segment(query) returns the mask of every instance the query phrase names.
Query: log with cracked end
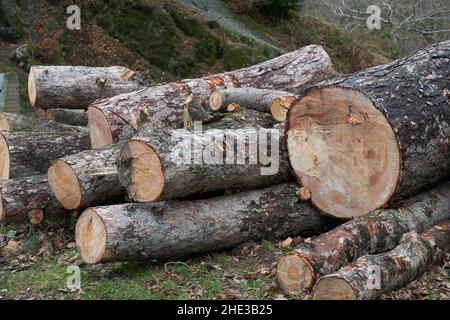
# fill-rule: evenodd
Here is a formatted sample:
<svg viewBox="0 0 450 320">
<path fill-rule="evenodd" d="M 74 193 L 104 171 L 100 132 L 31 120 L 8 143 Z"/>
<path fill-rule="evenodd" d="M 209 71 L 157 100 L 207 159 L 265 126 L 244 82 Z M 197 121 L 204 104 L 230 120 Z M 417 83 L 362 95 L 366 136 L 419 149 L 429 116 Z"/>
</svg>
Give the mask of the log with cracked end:
<svg viewBox="0 0 450 320">
<path fill-rule="evenodd" d="M 399 245 L 392 250 L 378 255 L 369 255 L 361 257 L 354 262 L 336 272 L 319 279 L 313 289 L 313 300 L 376 300 L 383 294 L 391 292 L 404 286 L 419 277 L 431 267 L 442 260 L 450 247 L 450 221 L 447 220 L 434 226 L 421 234 L 412 231 L 404 235 Z"/>
<path fill-rule="evenodd" d="M 33 175 L 39 173 L 46 173 L 52 162 L 52 161 L 61 157 L 79 152 L 90 148 L 89 134 L 86 132 L 9 132 L 4 131 L 0 133 L 0 178 L 6 179 L 22 177 Z"/>
<path fill-rule="evenodd" d="M 121 184 L 126 188 L 128 196 L 135 201 L 142 202 L 151 202 L 184 197 L 196 193 L 224 190 L 230 188 L 252 188 L 265 186 L 283 182 L 290 178 L 286 151 L 283 143 L 284 127 L 281 123 L 272 129 L 252 128 L 229 130 L 222 130 L 218 129 L 201 132 L 171 129 L 154 119 L 150 119 L 147 123 L 141 126 L 138 134 L 131 140 L 125 143 L 117 160 L 118 173 Z"/>
<path fill-rule="evenodd" d="M 447 176 L 450 170 L 450 107 L 444 96 L 445 89 L 450 87 L 450 41 L 445 41 L 425 48 L 394 62 L 364 70 L 339 78 L 325 81 L 309 88 L 293 105 L 288 115 L 287 141 L 290 162 L 299 183 L 310 190 L 313 204 L 326 214 L 346 219 L 359 216 L 405 198 L 434 185 Z"/>
<path fill-rule="evenodd" d="M 58 108 L 73 109 L 86 109 L 88 105 L 98 99 L 110 97 L 123 93 L 135 91 L 143 88 L 148 84 L 141 75 L 125 67 L 118 66 L 106 67 L 64 66 L 34 66 L 30 69 L 28 81 L 28 92 L 31 106 L 44 109 Z"/>
<path fill-rule="evenodd" d="M 42 220 L 43 216 L 63 214 L 68 212 L 61 206 L 53 194 L 49 186 L 45 175 L 38 175 L 29 177 L 14 179 L 0 181 L 0 223 L 6 223 L 18 221 L 28 217 L 32 223 L 38 223 Z"/>
<path fill-rule="evenodd" d="M 32 132 L 30 131 L 39 132 L 88 132 L 88 129 L 86 127 L 75 125 L 70 125 L 56 122 L 46 121 L 37 118 L 33 116 L 29 116 L 13 113 L 0 113 L 0 131 L 15 131 Z"/>
<path fill-rule="evenodd" d="M 330 58 L 322 47 L 315 45 L 311 45 L 256 65 L 222 74 L 211 75 L 203 78 L 189 79 L 148 88 L 142 90 L 97 101 L 88 108 L 89 125 L 91 132 L 91 141 L 94 148 L 99 148 L 117 141 L 130 138 L 134 133 L 132 119 L 138 117 L 140 107 L 144 106 L 151 116 L 165 123 L 178 128 L 182 127 L 188 114 L 191 121 L 208 121 L 215 116 L 208 104 L 211 93 L 218 89 L 246 87 L 252 87 L 264 89 L 283 90 L 297 94 L 307 85 L 329 78 L 334 74 L 334 69 Z"/>
<path fill-rule="evenodd" d="M 286 238 L 291 235 L 313 235 L 328 229 L 335 225 L 335 221 L 320 215 L 309 203 L 299 201 L 295 195 L 297 187 L 295 183 L 287 183 L 262 189 L 243 192 L 231 195 L 193 201 L 171 201 L 148 204 L 127 204 L 90 208 L 81 215 L 76 225 L 76 240 L 83 260 L 88 263 L 97 263 L 110 261 L 179 259 L 190 255 L 229 248 L 251 240 Z"/>
<path fill-rule="evenodd" d="M 431 189 L 408 200 L 399 209 L 383 210 L 374 211 L 365 216 L 359 217 L 349 221 L 330 231 L 320 235 L 313 239 L 308 243 L 302 244 L 295 248 L 293 252 L 280 258 L 277 265 L 277 279 L 279 284 L 284 291 L 296 294 L 311 289 L 318 278 L 331 273 L 343 267 L 363 255 L 380 253 L 394 248 L 404 234 L 412 230 L 421 232 L 442 221 L 450 218 L 450 182 L 446 181 Z"/>
<path fill-rule="evenodd" d="M 297 96 L 289 92 L 269 89 L 245 88 L 236 88 L 234 89 L 216 90 L 211 94 L 209 103 L 210 107 L 213 111 L 230 111 L 229 107 L 235 104 L 262 112 L 271 113 L 274 119 L 281 122 L 286 120 L 286 115 L 292 104 L 297 98 Z"/>
</svg>

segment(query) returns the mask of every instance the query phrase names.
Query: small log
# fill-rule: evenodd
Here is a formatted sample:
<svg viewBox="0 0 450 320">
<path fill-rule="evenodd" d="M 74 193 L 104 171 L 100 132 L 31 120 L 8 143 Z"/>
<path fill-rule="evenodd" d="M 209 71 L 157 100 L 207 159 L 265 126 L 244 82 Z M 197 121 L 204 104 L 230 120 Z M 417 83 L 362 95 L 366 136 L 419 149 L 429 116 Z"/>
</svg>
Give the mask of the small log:
<svg viewBox="0 0 450 320">
<path fill-rule="evenodd" d="M 34 176 L 0 181 L 0 223 L 13 222 L 29 217 L 32 222 L 42 221 L 42 217 L 36 218 L 43 213 L 46 216 L 59 214 L 67 212 L 58 202 L 50 189 L 45 175 L 38 175 Z"/>
<path fill-rule="evenodd" d="M 71 210 L 110 203 L 116 199 L 122 199 L 126 191 L 119 182 L 115 162 L 121 148 L 122 144 L 115 144 L 102 149 L 88 150 L 59 159 L 53 162 L 48 171 L 48 178 L 49 184 L 55 196 L 64 208 Z"/>
<path fill-rule="evenodd" d="M 119 94 L 142 89 L 146 84 L 140 75 L 129 69 L 121 66 L 105 67 L 65 66 L 34 66 L 30 68 L 28 83 L 28 91 L 31 106 L 44 109 L 60 108 L 71 109 L 86 109 L 88 105 L 97 99 L 111 97 Z"/>
<path fill-rule="evenodd" d="M 33 175 L 37 173 L 46 173 L 53 160 L 91 148 L 90 147 L 89 134 L 85 132 L 9 132 L 3 131 L 0 135 L 0 178 L 6 179 L 23 177 Z"/>
<path fill-rule="evenodd" d="M 291 253 L 279 259 L 277 267 L 277 278 L 281 288 L 287 292 L 297 294 L 312 287 L 319 277 L 332 273 L 363 255 L 380 253 L 394 248 L 405 233 L 414 230 L 421 232 L 442 221 L 450 218 L 450 182 L 444 182 L 434 188 L 411 199 L 402 208 L 395 210 L 379 210 L 372 212 L 365 216 L 356 218 L 336 228 L 313 239 L 309 243 L 301 244 Z"/>
<path fill-rule="evenodd" d="M 272 128 L 276 123 L 270 114 L 260 112 L 255 110 L 242 108 L 238 108 L 230 113 L 220 114 L 220 118 L 214 121 L 208 122 L 202 124 L 202 130 L 217 129 L 233 129 L 256 128 Z"/>
<path fill-rule="evenodd" d="M 290 177 L 286 152 L 283 143 L 284 126 L 280 126 L 275 129 L 264 129 L 210 130 L 202 132 L 190 132 L 186 130 L 169 129 L 160 122 L 151 118 L 148 123 L 141 126 L 138 134 L 131 140 L 124 144 L 117 161 L 119 180 L 126 189 L 129 198 L 139 202 L 152 202 L 167 199 L 180 198 L 191 194 L 211 191 L 224 190 L 230 188 L 252 188 L 276 184 L 286 181 Z"/>
<path fill-rule="evenodd" d="M 91 141 L 94 148 L 99 148 L 116 141 L 128 139 L 132 136 L 137 125 L 135 119 L 139 118 L 139 108 L 145 108 L 150 115 L 166 124 L 179 128 L 183 127 L 187 119 L 194 121 L 208 121 L 215 116 L 207 105 L 211 93 L 218 89 L 249 87 L 287 91 L 297 94 L 308 84 L 319 81 L 331 76 L 334 72 L 331 60 L 321 46 L 311 45 L 298 50 L 254 66 L 222 74 L 213 75 L 202 78 L 185 80 L 148 88 L 142 90 L 97 101 L 88 108 L 89 125 L 91 132 Z"/>
<path fill-rule="evenodd" d="M 0 130 L 5 131 L 40 132 L 88 132 L 88 128 L 80 126 L 68 125 L 60 123 L 45 121 L 36 118 L 32 116 L 27 116 L 19 114 L 11 113 L 0 113 Z"/>
<path fill-rule="evenodd" d="M 383 254 L 363 256 L 351 264 L 332 274 L 320 278 L 314 287 L 314 300 L 377 300 L 381 295 L 401 288 L 416 279 L 423 274 L 431 267 L 441 261 L 450 248 L 450 221 L 447 220 L 433 227 L 420 235 L 414 231 L 405 234 L 398 246 L 392 250 Z"/>
<path fill-rule="evenodd" d="M 39 114 L 38 118 L 42 118 L 44 120 L 56 122 L 69 125 L 78 126 L 88 126 L 88 119 L 87 112 L 83 109 L 53 109 L 43 110 L 39 109 Z"/>
<path fill-rule="evenodd" d="M 194 201 L 173 201 L 149 204 L 123 204 L 112 206 L 89 208 L 79 218 L 76 228 L 76 239 L 83 260 L 88 263 L 95 263 L 111 261 L 140 260 L 158 260 L 177 259 L 191 255 L 233 247 L 247 241 L 253 240 L 285 238 L 290 235 L 309 235 L 329 229 L 335 222 L 319 215 L 307 202 L 298 201 L 295 195 L 296 184 L 288 183 L 263 189 L 244 192 L 231 195 Z"/>
<path fill-rule="evenodd" d="M 290 161 L 294 173 L 301 185 L 310 190 L 313 204 L 326 214 L 346 219 L 362 215 L 412 195 L 436 184 L 450 174 L 450 114 L 448 89 L 450 85 L 450 41 L 446 41 L 418 51 L 407 57 L 388 64 L 368 69 L 340 78 L 323 82 L 309 89 L 292 108 L 289 114 L 287 137 Z"/>
<path fill-rule="evenodd" d="M 216 90 L 211 94 L 209 104 L 210 108 L 214 111 L 227 111 L 230 106 L 236 104 L 246 108 L 250 108 L 262 112 L 271 113 L 275 120 L 282 122 L 282 121 L 286 120 L 286 115 L 291 105 L 297 97 L 291 93 L 283 91 L 279 91 L 267 89 L 245 88 L 234 88 L 236 89 Z"/>
</svg>

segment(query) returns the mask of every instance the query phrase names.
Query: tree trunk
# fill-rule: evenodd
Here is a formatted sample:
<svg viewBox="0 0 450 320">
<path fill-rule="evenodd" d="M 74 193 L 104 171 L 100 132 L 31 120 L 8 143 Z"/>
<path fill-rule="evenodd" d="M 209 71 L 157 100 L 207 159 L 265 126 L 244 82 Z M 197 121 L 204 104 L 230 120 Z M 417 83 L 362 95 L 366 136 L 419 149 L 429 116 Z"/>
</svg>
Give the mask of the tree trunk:
<svg viewBox="0 0 450 320">
<path fill-rule="evenodd" d="M 417 51 L 410 56 L 385 65 L 375 67 L 341 78 L 324 82 L 307 90 L 306 94 L 293 106 L 289 115 L 287 136 L 290 161 L 299 182 L 311 192 L 312 202 L 326 214 L 343 218 L 349 218 L 362 215 L 420 191 L 435 184 L 450 173 L 450 72 L 449 64 L 450 54 L 450 40 Z"/>
<path fill-rule="evenodd" d="M 83 260 L 89 263 L 129 260 L 159 260 L 176 259 L 195 254 L 229 248 L 249 240 L 272 239 L 281 238 L 296 234 L 309 235 L 328 229 L 333 225 L 333 221 L 321 216 L 306 202 L 299 201 L 295 194 L 296 184 L 289 183 L 258 190 L 244 192 L 232 195 L 194 201 L 174 201 L 150 204 L 125 204 L 87 209 L 79 218 L 76 228 L 76 238 Z"/>
<path fill-rule="evenodd" d="M 272 128 L 276 123 L 270 114 L 265 113 L 250 109 L 242 108 L 238 108 L 234 111 L 220 114 L 220 116 L 217 120 L 201 124 L 203 130 L 216 129 L 233 129 L 256 128 Z"/>
<path fill-rule="evenodd" d="M 42 112 L 35 112 L 39 113 L 38 118 L 42 118 L 44 120 L 56 122 L 69 125 L 78 126 L 88 126 L 88 119 L 87 112 L 83 109 L 49 109 L 47 110 L 38 110 Z"/>
<path fill-rule="evenodd" d="M 322 276 L 329 274 L 339 269 L 363 255 L 380 253 L 395 248 L 404 233 L 414 230 L 421 232 L 442 221 L 450 218 L 450 182 L 444 182 L 438 186 L 413 198 L 400 209 L 396 210 L 379 210 L 372 212 L 365 216 L 356 218 L 326 233 L 322 234 L 311 241 L 296 248 L 294 252 L 279 259 L 277 269 L 277 278 L 280 285 L 285 291 L 295 293 L 310 289 L 315 282 Z"/>
<path fill-rule="evenodd" d="M 60 123 L 44 121 L 38 119 L 31 116 L 26 116 L 18 114 L 10 113 L 0 113 L 0 130 L 4 131 L 41 132 L 88 132 L 88 128 L 84 127 L 64 124 Z"/>
<path fill-rule="evenodd" d="M 207 121 L 213 117 L 207 104 L 211 93 L 218 89 L 245 87 L 250 87 L 289 91 L 298 94 L 305 85 L 325 79 L 334 73 L 332 63 L 326 52 L 320 46 L 312 45 L 254 66 L 230 72 L 197 79 L 190 79 L 144 89 L 136 92 L 121 95 L 94 103 L 88 110 L 89 124 L 91 131 L 91 141 L 94 148 L 99 148 L 115 141 L 127 139 L 133 134 L 133 130 L 136 125 L 134 119 L 139 118 L 139 110 L 145 110 L 153 117 L 167 124 L 177 127 L 182 127 L 188 118 L 193 121 Z"/>
<path fill-rule="evenodd" d="M 125 194 L 125 190 L 119 182 L 115 162 L 118 154 L 123 143 L 119 143 L 102 149 L 92 150 L 88 150 L 56 160 L 50 167 L 48 171 L 48 178 L 50 187 L 58 200 L 64 208 L 71 210 L 110 203 L 112 201 L 116 199 L 122 199 Z"/>
<path fill-rule="evenodd" d="M 4 132 L 0 133 L 0 178 L 6 179 L 23 177 L 33 175 L 37 173 L 46 173 L 52 161 L 61 157 L 79 152 L 90 148 L 89 134 L 81 132 L 72 132 L 68 133 L 62 132 Z"/>
<path fill-rule="evenodd" d="M 405 234 L 399 246 L 388 252 L 378 255 L 370 255 L 364 256 L 335 273 L 320 278 L 314 288 L 314 300 L 375 300 L 383 294 L 401 288 L 419 277 L 435 264 L 441 261 L 450 247 L 450 221 L 448 220 L 419 235 L 415 231 Z"/>
<path fill-rule="evenodd" d="M 0 209 L 0 223 L 16 221 L 25 217 L 30 213 L 34 215 L 41 211 L 46 216 L 66 212 L 58 202 L 54 196 L 50 189 L 45 174 L 23 178 L 7 180 L 0 180 L 0 187 L 1 200 Z"/>
<path fill-rule="evenodd" d="M 235 88 L 237 89 L 216 90 L 211 95 L 209 104 L 211 109 L 214 111 L 227 111 L 227 108 L 232 104 L 236 104 L 243 107 L 253 109 L 262 112 L 271 113 L 274 119 L 278 121 L 282 121 L 286 120 L 286 115 L 291 105 L 297 97 L 291 93 L 284 91 L 279 91 L 268 89 L 244 88 Z"/>
<path fill-rule="evenodd" d="M 65 66 L 33 66 L 30 70 L 28 84 L 28 90 L 31 106 L 45 109 L 59 108 L 74 109 L 86 109 L 90 103 L 98 99 L 110 97 L 123 93 L 134 91 L 145 87 L 145 83 L 138 74 L 128 68 L 117 66 L 107 67 Z"/>
<path fill-rule="evenodd" d="M 186 130 L 169 129 L 157 120 L 150 119 L 148 123 L 141 126 L 139 133 L 122 148 L 117 163 L 120 183 L 125 187 L 130 198 L 139 202 L 152 202 L 167 199 L 181 198 L 190 194 L 235 188 L 251 188 L 276 184 L 288 180 L 290 176 L 286 152 L 283 143 L 284 126 L 280 125 L 275 129 L 264 129 L 210 130 L 203 132 L 190 132 Z"/>
</svg>

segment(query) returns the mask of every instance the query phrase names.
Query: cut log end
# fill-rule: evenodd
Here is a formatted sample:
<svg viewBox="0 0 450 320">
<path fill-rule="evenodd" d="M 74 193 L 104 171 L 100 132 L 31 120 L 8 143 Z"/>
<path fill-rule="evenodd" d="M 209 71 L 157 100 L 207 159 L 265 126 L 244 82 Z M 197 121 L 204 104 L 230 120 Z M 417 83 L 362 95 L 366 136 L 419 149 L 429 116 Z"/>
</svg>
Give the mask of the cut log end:
<svg viewBox="0 0 450 320">
<path fill-rule="evenodd" d="M 102 112 L 98 108 L 94 107 L 88 107 L 88 114 L 90 134 L 91 145 L 93 149 L 98 149 L 104 147 L 113 143 L 113 138 L 112 134 L 111 129 L 107 120 Z"/>
<path fill-rule="evenodd" d="M 314 282 L 314 275 L 313 270 L 309 262 L 305 259 L 296 254 L 289 254 L 279 259 L 277 266 L 277 280 L 279 284 L 283 290 L 292 294 L 297 294 L 302 292 L 311 288 Z"/>
<path fill-rule="evenodd" d="M 209 103 L 210 107 L 213 111 L 217 111 L 221 108 L 223 103 L 223 99 L 222 95 L 219 91 L 215 90 L 217 91 L 212 92 L 210 96 L 210 100 Z"/>
<path fill-rule="evenodd" d="M 371 101 L 358 91 L 332 87 L 313 90 L 293 105 L 289 118 L 287 137 L 290 161 L 297 178 L 302 185 L 311 191 L 311 201 L 326 214 L 336 217 L 346 219 L 362 215 L 381 207 L 386 203 L 395 191 L 400 176 L 400 153 L 394 132 L 383 114 L 374 107 Z M 331 171 L 334 179 L 327 178 Z"/>
<path fill-rule="evenodd" d="M 281 122 L 285 121 L 287 117 L 287 113 L 291 107 L 295 100 L 295 97 L 291 96 L 288 96 L 284 97 L 280 97 L 275 99 L 270 106 L 270 111 L 272 115 L 273 118 L 277 121 Z"/>
<path fill-rule="evenodd" d="M 163 191 L 165 182 L 164 177 L 161 160 L 155 151 L 149 145 L 137 140 L 133 140 L 126 143 L 127 144 L 123 147 L 119 156 L 118 170 L 120 183 L 127 187 L 130 197 L 139 202 L 152 202 L 158 200 Z M 125 164 L 130 169 L 124 170 L 120 169 L 121 164 Z"/>
<path fill-rule="evenodd" d="M 331 276 L 320 278 L 314 287 L 314 293 L 313 300 L 357 300 L 356 292 L 350 284 L 344 279 L 339 277 Z"/>
<path fill-rule="evenodd" d="M 105 251 L 106 245 L 106 227 L 102 218 L 96 213 L 94 209 L 88 209 L 83 212 L 78 221 L 76 227 L 76 242 L 79 248 L 82 259 L 87 263 L 95 264 L 101 261 Z"/>
<path fill-rule="evenodd" d="M 35 107 L 36 104 L 37 92 L 34 73 L 34 69 L 35 68 L 31 67 L 29 72 L 28 83 L 28 90 L 29 100 L 32 107 Z"/>
<path fill-rule="evenodd" d="M 71 167 L 65 162 L 61 160 L 56 160 L 50 167 L 48 171 L 48 181 L 49 185 L 58 201 L 60 202 L 63 207 L 69 210 L 75 210 L 80 206 L 82 198 L 81 189 L 78 179 L 75 173 Z"/>
<path fill-rule="evenodd" d="M 9 179 L 10 177 L 10 160 L 9 147 L 7 142 L 5 138 L 1 133 L 0 135 L 0 178 L 5 179 Z"/>
</svg>

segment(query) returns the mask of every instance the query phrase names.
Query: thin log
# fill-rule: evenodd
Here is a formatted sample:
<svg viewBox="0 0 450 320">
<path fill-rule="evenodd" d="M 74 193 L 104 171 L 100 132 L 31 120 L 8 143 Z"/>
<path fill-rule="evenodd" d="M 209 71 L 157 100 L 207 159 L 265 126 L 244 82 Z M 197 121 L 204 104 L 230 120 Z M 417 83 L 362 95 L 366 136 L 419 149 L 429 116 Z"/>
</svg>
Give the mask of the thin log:
<svg viewBox="0 0 450 320">
<path fill-rule="evenodd" d="M 420 235 L 414 231 L 404 235 L 399 245 L 391 251 L 377 255 L 369 255 L 361 257 L 353 263 L 332 274 L 320 278 L 314 287 L 314 300 L 377 300 L 381 295 L 401 288 L 419 277 L 434 265 L 441 261 L 450 248 L 450 221 L 448 220 L 433 227 Z"/>
<path fill-rule="evenodd" d="M 450 41 L 445 41 L 418 51 L 407 57 L 388 64 L 368 69 L 340 78 L 323 82 L 310 88 L 292 108 L 289 114 L 287 137 L 290 161 L 295 175 L 300 184 L 310 190 L 313 204 L 326 214 L 346 219 L 362 215 L 412 195 L 434 185 L 450 174 L 450 72 Z"/>
<path fill-rule="evenodd" d="M 207 105 L 211 93 L 218 89 L 245 87 L 252 87 L 266 89 L 283 90 L 298 94 L 307 85 L 330 77 L 334 72 L 331 60 L 321 46 L 311 45 L 298 50 L 254 66 L 222 74 L 213 75 L 197 79 L 190 79 L 153 87 L 103 100 L 97 101 L 88 108 L 89 125 L 91 132 L 91 141 L 94 148 L 98 148 L 117 141 L 126 139 L 132 136 L 137 125 L 136 121 L 139 117 L 140 108 L 144 108 L 151 116 L 167 124 L 178 128 L 183 127 L 187 120 L 192 121 L 208 121 L 215 116 Z"/>
<path fill-rule="evenodd" d="M 300 245 L 291 253 L 279 259 L 277 267 L 277 278 L 280 285 L 285 291 L 295 294 L 310 289 L 319 278 L 338 270 L 351 262 L 364 255 L 381 253 L 394 248 L 399 242 L 404 233 L 414 230 L 421 232 L 442 221 L 450 218 L 450 182 L 447 181 L 409 200 L 400 209 L 384 210 L 379 210 L 372 212 L 365 216 L 356 218 L 336 228 L 313 239 L 308 243 Z"/>
<path fill-rule="evenodd" d="M 89 208 L 80 216 L 76 228 L 76 240 L 84 262 L 95 263 L 111 261 L 140 260 L 160 260 L 177 259 L 191 255 L 233 247 L 246 241 L 254 240 L 284 238 L 290 235 L 310 235 L 330 228 L 335 222 L 319 215 L 307 202 L 299 201 L 295 195 L 296 184 L 289 183 L 263 189 L 244 192 L 232 195 L 194 201 L 173 201 L 149 204 L 124 204 L 112 206 Z"/>
</svg>

